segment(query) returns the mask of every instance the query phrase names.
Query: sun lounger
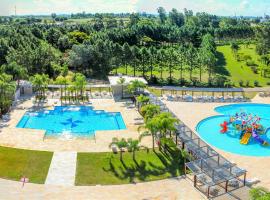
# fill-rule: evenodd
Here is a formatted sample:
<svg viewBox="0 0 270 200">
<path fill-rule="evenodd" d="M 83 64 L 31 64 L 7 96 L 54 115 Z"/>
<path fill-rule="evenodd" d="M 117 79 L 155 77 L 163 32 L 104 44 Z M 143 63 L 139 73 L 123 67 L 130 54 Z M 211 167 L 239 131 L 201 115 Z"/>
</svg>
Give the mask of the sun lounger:
<svg viewBox="0 0 270 200">
<path fill-rule="evenodd" d="M 144 123 L 144 121 L 142 120 L 135 120 L 134 125 L 143 125 Z"/>
<path fill-rule="evenodd" d="M 236 187 L 234 188 L 239 187 L 239 181 L 237 180 L 231 180 L 228 182 L 228 186 L 232 187 Z"/>
<path fill-rule="evenodd" d="M 250 179 L 246 179 L 246 184 L 247 186 L 251 186 L 260 182 L 261 181 L 257 178 L 254 178 Z"/>
</svg>

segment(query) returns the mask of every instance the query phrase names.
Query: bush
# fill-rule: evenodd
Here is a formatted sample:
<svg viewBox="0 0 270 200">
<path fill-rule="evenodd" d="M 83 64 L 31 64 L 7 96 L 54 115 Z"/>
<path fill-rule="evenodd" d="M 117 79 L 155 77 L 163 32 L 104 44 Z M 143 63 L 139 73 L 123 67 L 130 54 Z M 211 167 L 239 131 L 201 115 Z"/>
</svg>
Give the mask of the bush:
<svg viewBox="0 0 270 200">
<path fill-rule="evenodd" d="M 220 75 L 216 75 L 215 77 L 211 79 L 211 85 L 215 87 L 224 87 L 225 84 L 228 80 L 226 76 Z"/>
<path fill-rule="evenodd" d="M 247 79 L 246 83 L 246 87 L 249 87 L 250 85 L 250 83 Z"/>
<path fill-rule="evenodd" d="M 191 82 L 192 82 L 192 86 L 198 86 L 199 82 L 198 78 L 194 77 L 192 77 Z"/>
<path fill-rule="evenodd" d="M 270 85 L 270 82 L 265 83 L 268 85 Z"/>
<path fill-rule="evenodd" d="M 254 65 L 252 67 L 251 65 L 251 70 L 256 74 L 258 74 L 258 67 Z"/>
<path fill-rule="evenodd" d="M 257 87 L 259 86 L 259 83 L 256 79 L 254 82 L 254 86 Z"/>
<path fill-rule="evenodd" d="M 249 55 L 244 55 L 243 58 L 245 61 L 252 60 L 251 56 Z"/>
<path fill-rule="evenodd" d="M 255 62 L 251 59 L 250 59 L 246 61 L 246 65 L 249 66 L 256 66 Z"/>
<path fill-rule="evenodd" d="M 239 80 L 239 86 L 242 87 L 243 87 L 244 83 L 243 80 Z"/>
</svg>

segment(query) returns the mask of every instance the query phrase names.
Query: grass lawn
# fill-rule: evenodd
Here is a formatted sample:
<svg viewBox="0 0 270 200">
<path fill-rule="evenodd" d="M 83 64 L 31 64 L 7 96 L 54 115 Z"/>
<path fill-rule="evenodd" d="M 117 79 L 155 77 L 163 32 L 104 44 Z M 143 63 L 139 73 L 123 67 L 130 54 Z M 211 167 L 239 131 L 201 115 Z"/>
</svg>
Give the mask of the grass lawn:
<svg viewBox="0 0 270 200">
<path fill-rule="evenodd" d="M 260 86 L 266 86 L 267 84 L 270 80 L 269 78 L 265 78 L 263 77 L 258 74 L 253 73 L 253 72 L 249 66 L 247 66 L 245 62 L 238 62 L 234 56 L 230 47 L 230 45 L 225 45 L 227 46 L 219 46 L 218 45 L 217 50 L 220 54 L 219 59 L 219 65 L 225 67 L 230 78 L 234 83 L 238 86 L 240 80 L 244 80 L 244 84 L 248 81 L 249 81 L 251 86 L 254 86 L 254 81 L 256 80 L 259 82 Z M 247 49 L 244 45 L 240 45 L 240 49 L 238 53 L 242 55 L 247 55 L 251 56 L 252 60 L 259 66 L 262 64 L 258 61 L 259 57 L 256 53 L 255 50 L 255 45 L 250 45 Z"/>
<path fill-rule="evenodd" d="M 30 182 L 35 183 L 43 184 L 47 176 L 53 153 L 51 152 L 36 151 L 17 149 L 14 148 L 0 147 L 0 177 L 3 178 L 18 181 L 20 180 L 22 176 L 26 176 Z"/>
<path fill-rule="evenodd" d="M 178 149 L 173 148 L 173 152 L 169 153 L 170 152 L 165 153 L 162 151 L 156 150 L 156 152 L 143 150 L 136 152 L 136 158 L 134 161 L 132 158 L 132 153 L 126 152 L 123 155 L 123 162 L 121 162 L 119 158 L 119 154 L 114 154 L 109 152 L 105 153 L 78 153 L 77 160 L 76 185 L 94 185 L 99 184 L 103 185 L 112 184 L 124 184 L 136 182 L 150 181 L 162 179 L 172 177 L 178 176 L 183 174 L 183 164 L 179 156 L 180 154 Z"/>
</svg>

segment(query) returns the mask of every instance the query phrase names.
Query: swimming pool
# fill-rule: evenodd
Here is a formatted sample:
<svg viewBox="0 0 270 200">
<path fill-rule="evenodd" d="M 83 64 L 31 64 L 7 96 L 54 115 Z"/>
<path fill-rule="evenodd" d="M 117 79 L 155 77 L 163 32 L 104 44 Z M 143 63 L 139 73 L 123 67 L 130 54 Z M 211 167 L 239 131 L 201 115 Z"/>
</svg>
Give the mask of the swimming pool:
<svg viewBox="0 0 270 200">
<path fill-rule="evenodd" d="M 247 104 L 235 104 L 217 107 L 215 111 L 223 115 L 219 115 L 207 118 L 198 123 L 196 129 L 202 139 L 208 143 L 220 149 L 231 153 L 243 155 L 248 156 L 270 156 L 270 146 L 264 146 L 258 143 L 255 139 L 251 137 L 249 143 L 246 145 L 240 144 L 240 131 L 238 131 L 231 125 L 228 126 L 228 132 L 224 134 L 219 133 L 221 129 L 220 125 L 225 121 L 230 121 L 230 116 L 243 112 L 250 114 L 259 116 L 261 118 L 260 123 L 265 128 L 270 127 L 270 105 L 266 104 L 255 104 L 249 103 Z M 269 143 L 270 143 L 270 130 L 266 134 L 260 135 L 261 138 Z"/>
<path fill-rule="evenodd" d="M 117 112 L 107 112 L 103 110 L 95 110 L 90 106 L 57 106 L 52 110 L 44 110 L 37 112 L 26 112 L 25 114 L 19 122 L 16 127 L 19 128 L 26 128 L 35 129 L 46 130 L 46 137 L 63 137 L 67 138 L 86 137 L 91 137 L 95 135 L 95 131 L 114 130 L 121 130 L 126 129 L 126 127 L 123 119 L 121 113 Z"/>
</svg>

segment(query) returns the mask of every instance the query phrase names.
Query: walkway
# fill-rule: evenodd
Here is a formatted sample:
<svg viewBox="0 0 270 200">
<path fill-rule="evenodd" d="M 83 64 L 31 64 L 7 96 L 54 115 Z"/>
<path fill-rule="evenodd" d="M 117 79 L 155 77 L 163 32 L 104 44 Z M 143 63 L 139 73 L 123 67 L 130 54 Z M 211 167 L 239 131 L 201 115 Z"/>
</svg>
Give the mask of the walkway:
<svg viewBox="0 0 270 200">
<path fill-rule="evenodd" d="M 77 152 L 54 152 L 54 154 L 52 160 L 47 177 L 45 184 L 50 185 L 69 186 L 73 186 L 75 183 L 76 168 L 77 156 Z"/>
<path fill-rule="evenodd" d="M 0 179 L 0 199 L 11 200 L 25 199 L 30 200 L 42 200 L 40 199 L 49 200 L 68 200 L 72 199 L 91 200 L 117 200 L 121 199 L 136 200 L 183 200 L 203 200 L 205 199 L 199 192 L 195 190 L 190 182 L 184 179 L 180 178 L 174 178 L 157 181 L 153 181 L 144 183 L 132 184 L 117 185 L 99 186 L 57 186 L 27 183 L 23 188 L 22 183 L 14 181 Z"/>
</svg>

